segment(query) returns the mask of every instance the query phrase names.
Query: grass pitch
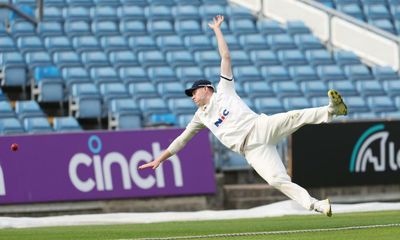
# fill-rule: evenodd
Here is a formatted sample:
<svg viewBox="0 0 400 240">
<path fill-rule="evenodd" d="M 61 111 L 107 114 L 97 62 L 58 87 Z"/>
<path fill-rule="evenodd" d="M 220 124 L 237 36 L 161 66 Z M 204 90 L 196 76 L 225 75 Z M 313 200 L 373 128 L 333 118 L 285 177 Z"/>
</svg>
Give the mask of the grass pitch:
<svg viewBox="0 0 400 240">
<path fill-rule="evenodd" d="M 110 225 L 84 226 L 58 227 L 15 229 L 0 229 L 0 239 L 15 240 L 106 240 L 104 239 L 113 240 L 147 238 L 160 238 L 186 236 L 200 236 L 216 234 L 249 233 L 276 231 L 307 230 L 312 229 L 328 229 L 342 227 L 355 227 L 359 226 L 393 224 L 400 224 L 400 211 L 384 211 L 380 212 L 353 213 L 343 214 L 336 214 L 331 218 L 319 215 L 288 216 L 250 219 L 208 221 L 172 222 L 162 223 L 140 224 Z M 273 235 L 261 235 L 230 237 L 210 237 L 201 239 L 265 239 L 284 240 L 288 239 L 305 240 L 314 240 L 318 239 L 329 240 L 336 240 L 340 239 L 353 240 L 398 240 L 400 235 L 400 226 L 393 227 L 388 227 L 364 229 L 357 229 L 334 231 L 321 231 L 302 233 L 293 233 Z"/>
</svg>

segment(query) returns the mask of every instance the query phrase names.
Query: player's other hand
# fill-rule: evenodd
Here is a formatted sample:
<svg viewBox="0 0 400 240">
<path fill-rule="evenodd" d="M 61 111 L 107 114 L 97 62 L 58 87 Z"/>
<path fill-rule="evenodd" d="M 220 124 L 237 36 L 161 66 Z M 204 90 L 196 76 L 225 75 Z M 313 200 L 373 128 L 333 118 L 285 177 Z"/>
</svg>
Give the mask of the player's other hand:
<svg viewBox="0 0 400 240">
<path fill-rule="evenodd" d="M 156 160 L 153 161 L 146 164 L 144 164 L 140 166 L 139 167 L 140 170 L 148 168 L 156 169 L 161 163 L 160 161 Z"/>
<path fill-rule="evenodd" d="M 213 29 L 219 28 L 222 23 L 224 20 L 224 16 L 220 15 L 217 15 L 217 16 L 213 18 L 213 22 L 212 23 L 208 23 L 208 25 L 211 29 L 215 30 Z"/>
</svg>

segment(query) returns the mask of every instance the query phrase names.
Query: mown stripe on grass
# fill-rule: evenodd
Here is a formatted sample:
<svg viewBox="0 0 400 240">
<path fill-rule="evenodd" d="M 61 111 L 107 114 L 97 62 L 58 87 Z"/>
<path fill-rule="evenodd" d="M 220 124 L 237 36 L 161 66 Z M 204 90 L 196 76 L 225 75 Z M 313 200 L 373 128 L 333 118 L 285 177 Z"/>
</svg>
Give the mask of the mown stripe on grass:
<svg viewBox="0 0 400 240">
<path fill-rule="evenodd" d="M 125 239 L 117 239 L 120 240 L 162 240 L 185 239 L 193 239 L 216 238 L 236 237 L 247 236 L 271 235 L 295 234 L 301 233 L 320 232 L 338 231 L 349 230 L 367 229 L 376 228 L 399 227 L 400 227 L 400 223 L 394 223 L 392 224 L 370 225 L 359 226 L 337 227 L 332 228 L 312 229 L 291 230 L 281 231 L 255 232 L 236 233 L 216 234 L 203 235 L 191 236 L 177 236 L 173 237 L 153 238 L 147 238 Z"/>
</svg>

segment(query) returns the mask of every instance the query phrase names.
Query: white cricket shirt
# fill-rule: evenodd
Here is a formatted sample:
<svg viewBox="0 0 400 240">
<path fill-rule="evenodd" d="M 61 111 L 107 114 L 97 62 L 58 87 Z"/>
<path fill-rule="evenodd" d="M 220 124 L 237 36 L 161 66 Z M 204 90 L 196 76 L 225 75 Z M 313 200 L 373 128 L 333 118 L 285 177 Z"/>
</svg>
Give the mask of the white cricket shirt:
<svg viewBox="0 0 400 240">
<path fill-rule="evenodd" d="M 173 141 L 168 148 L 169 152 L 174 154 L 184 147 L 189 140 L 198 132 L 206 126 L 225 146 L 234 151 L 240 153 L 240 151 L 245 139 L 254 125 L 258 115 L 250 109 L 236 93 L 234 85 L 234 80 L 230 81 L 221 78 L 216 91 L 212 96 L 208 104 L 199 108 L 196 112 L 193 118 L 182 134 Z"/>
</svg>

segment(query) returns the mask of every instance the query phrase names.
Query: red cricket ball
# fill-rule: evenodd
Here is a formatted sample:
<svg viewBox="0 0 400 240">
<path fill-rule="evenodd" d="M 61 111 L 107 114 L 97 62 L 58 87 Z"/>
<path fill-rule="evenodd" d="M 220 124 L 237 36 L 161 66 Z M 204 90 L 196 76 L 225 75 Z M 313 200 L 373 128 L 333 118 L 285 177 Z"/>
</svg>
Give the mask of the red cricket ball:
<svg viewBox="0 0 400 240">
<path fill-rule="evenodd" d="M 14 143 L 10 145 L 12 146 L 10 147 L 12 151 L 17 151 L 18 149 L 18 144 Z"/>
</svg>

